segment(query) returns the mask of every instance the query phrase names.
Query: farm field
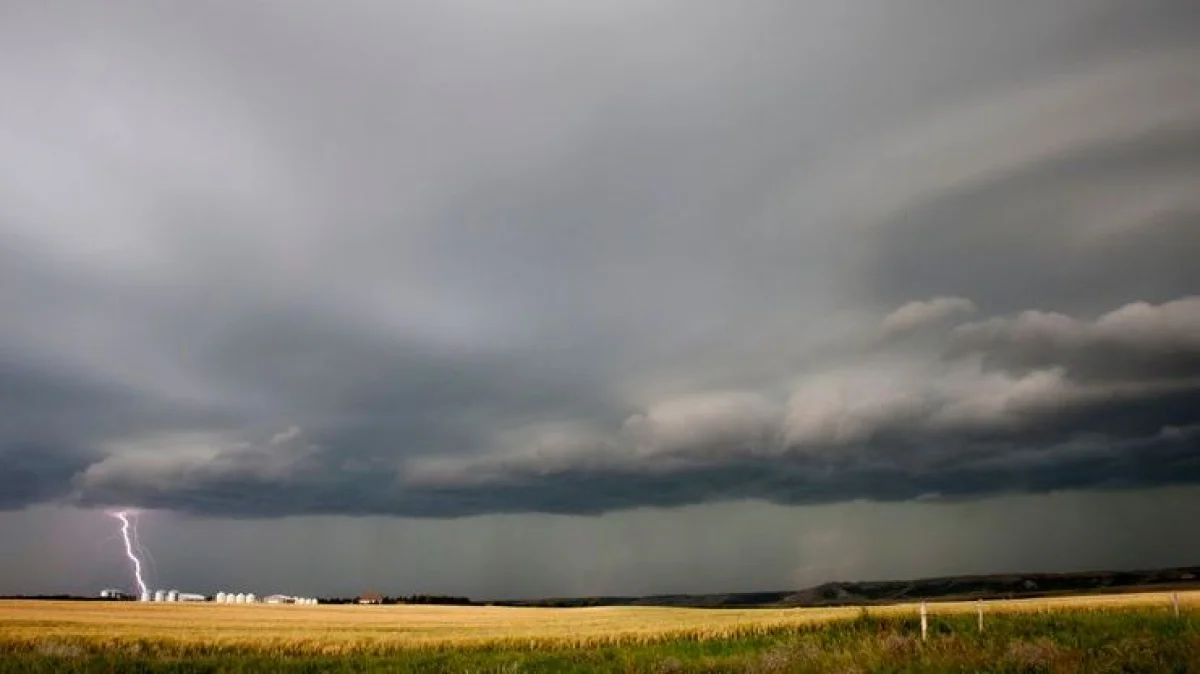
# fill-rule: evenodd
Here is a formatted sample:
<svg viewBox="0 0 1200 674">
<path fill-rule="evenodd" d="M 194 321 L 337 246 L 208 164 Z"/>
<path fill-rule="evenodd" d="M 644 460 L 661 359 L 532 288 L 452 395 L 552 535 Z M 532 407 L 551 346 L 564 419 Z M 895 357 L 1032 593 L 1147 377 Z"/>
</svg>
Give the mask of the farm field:
<svg viewBox="0 0 1200 674">
<path fill-rule="evenodd" d="M 917 606 L 815 609 L 700 609 L 613 607 L 563 609 L 437 606 L 303 606 L 0 601 L 0 671 L 863 671 L 1200 671 L 1200 592 L 1180 592 L 1180 618 L 1175 617 L 1169 592 L 986 602 L 984 633 L 978 632 L 975 602 L 929 604 L 929 638 L 922 643 Z"/>
</svg>

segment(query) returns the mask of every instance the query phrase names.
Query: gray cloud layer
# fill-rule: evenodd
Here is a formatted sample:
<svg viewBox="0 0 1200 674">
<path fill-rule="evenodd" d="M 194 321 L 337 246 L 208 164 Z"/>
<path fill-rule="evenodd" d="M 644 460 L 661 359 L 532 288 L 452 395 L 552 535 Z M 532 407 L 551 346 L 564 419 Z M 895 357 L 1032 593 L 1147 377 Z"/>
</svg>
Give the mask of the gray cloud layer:
<svg viewBox="0 0 1200 674">
<path fill-rule="evenodd" d="M 748 498 L 784 503 L 974 497 L 1005 492 L 1200 482 L 1200 264 L 1200 14 L 1190 2 L 899 3 L 854 0 L 837 3 L 586 3 L 569 7 L 463 2 L 424 8 L 294 2 L 285 5 L 116 3 L 102 9 L 54 1 L 7 9 L 0 29 L 0 287 L 0 509 L 54 501 L 95 507 L 132 506 L 236 517 L 324 513 L 443 517 L 514 512 L 581 513 Z"/>
</svg>

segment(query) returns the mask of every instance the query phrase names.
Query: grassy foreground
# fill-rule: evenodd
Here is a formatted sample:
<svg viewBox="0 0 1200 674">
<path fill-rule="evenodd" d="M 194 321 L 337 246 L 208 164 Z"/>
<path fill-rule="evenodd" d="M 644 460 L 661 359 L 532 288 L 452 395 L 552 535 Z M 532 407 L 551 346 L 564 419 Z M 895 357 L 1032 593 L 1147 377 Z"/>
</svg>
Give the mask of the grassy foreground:
<svg viewBox="0 0 1200 674">
<path fill-rule="evenodd" d="M 922 643 L 916 608 L 751 610 L 739 611 L 637 608 L 539 609 L 405 606 L 373 607 L 346 606 L 326 607 L 103 604 L 36 602 L 0 603 L 0 672 L 102 672 L 397 671 L 551 672 L 574 671 L 671 672 L 917 672 L 1200 672 L 1200 595 L 1181 592 L 1181 616 L 1176 619 L 1167 594 L 988 603 L 983 634 L 978 631 L 974 604 L 930 604 L 929 641 Z"/>
</svg>

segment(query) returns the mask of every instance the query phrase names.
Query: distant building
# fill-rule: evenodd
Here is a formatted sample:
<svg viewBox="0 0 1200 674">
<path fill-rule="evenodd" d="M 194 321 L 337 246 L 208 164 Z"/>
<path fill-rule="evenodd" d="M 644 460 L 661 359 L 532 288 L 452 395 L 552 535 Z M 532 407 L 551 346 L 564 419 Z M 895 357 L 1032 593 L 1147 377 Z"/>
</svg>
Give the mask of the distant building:
<svg viewBox="0 0 1200 674">
<path fill-rule="evenodd" d="M 106 599 L 125 599 L 132 596 L 120 589 L 107 588 L 100 591 L 100 597 Z"/>
<path fill-rule="evenodd" d="M 377 592 L 366 592 L 359 596 L 358 603 L 361 604 L 382 604 L 383 598 L 381 594 Z"/>
</svg>

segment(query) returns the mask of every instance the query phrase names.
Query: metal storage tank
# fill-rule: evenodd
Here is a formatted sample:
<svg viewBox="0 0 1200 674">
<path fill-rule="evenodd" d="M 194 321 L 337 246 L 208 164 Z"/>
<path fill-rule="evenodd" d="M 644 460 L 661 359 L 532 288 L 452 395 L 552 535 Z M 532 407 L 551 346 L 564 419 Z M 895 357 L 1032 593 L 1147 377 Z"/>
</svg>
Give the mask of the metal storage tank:
<svg viewBox="0 0 1200 674">
<path fill-rule="evenodd" d="M 256 595 L 253 593 L 247 593 L 246 598 L 246 603 L 256 603 L 257 599 Z"/>
<path fill-rule="evenodd" d="M 171 590 L 167 592 L 166 601 L 171 602 L 177 602 L 179 599 L 179 592 L 176 590 Z"/>
<path fill-rule="evenodd" d="M 140 597 L 140 601 L 147 602 L 151 601 L 151 596 L 149 592 L 143 592 Z"/>
<path fill-rule="evenodd" d="M 165 601 L 165 594 L 163 590 L 157 590 L 154 594 L 154 602 L 161 602 Z"/>
<path fill-rule="evenodd" d="M 216 593 L 215 602 L 220 603 L 224 603 L 226 599 L 226 593 L 223 591 Z"/>
<path fill-rule="evenodd" d="M 235 596 L 235 603 L 242 604 L 246 602 L 246 595 L 243 593 L 237 593 Z"/>
</svg>

